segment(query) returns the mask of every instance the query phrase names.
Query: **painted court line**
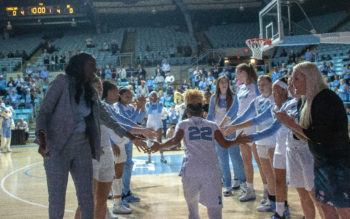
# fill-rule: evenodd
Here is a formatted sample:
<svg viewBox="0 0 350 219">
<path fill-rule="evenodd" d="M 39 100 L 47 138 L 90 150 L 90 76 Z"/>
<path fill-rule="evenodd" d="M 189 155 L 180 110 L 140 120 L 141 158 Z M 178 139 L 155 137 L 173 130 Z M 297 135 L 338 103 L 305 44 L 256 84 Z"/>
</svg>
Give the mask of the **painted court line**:
<svg viewBox="0 0 350 219">
<path fill-rule="evenodd" d="M 34 163 L 15 170 L 11 172 L 5 176 L 3 178 L 1 181 L 1 188 L 6 194 L 12 198 L 25 203 L 35 206 L 44 208 L 48 208 L 48 206 L 26 200 L 21 198 L 10 192 L 6 189 L 4 185 L 6 180 L 11 176 L 17 173 L 30 167 L 32 167 L 39 164 L 42 164 L 42 162 L 36 162 L 38 163 Z M 65 210 L 65 212 L 74 213 L 76 212 L 72 210 Z"/>
</svg>

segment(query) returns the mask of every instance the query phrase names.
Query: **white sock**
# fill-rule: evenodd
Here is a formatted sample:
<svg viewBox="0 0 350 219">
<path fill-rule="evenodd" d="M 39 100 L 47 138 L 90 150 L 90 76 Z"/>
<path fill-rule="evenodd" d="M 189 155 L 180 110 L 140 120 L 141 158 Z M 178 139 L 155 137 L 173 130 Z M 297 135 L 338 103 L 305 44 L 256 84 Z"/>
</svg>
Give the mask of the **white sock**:
<svg viewBox="0 0 350 219">
<path fill-rule="evenodd" d="M 254 187 L 253 183 L 247 183 L 247 188 L 254 190 Z"/>
<path fill-rule="evenodd" d="M 264 188 L 264 190 L 268 190 L 268 188 L 267 184 L 263 184 Z"/>
<path fill-rule="evenodd" d="M 283 202 L 276 202 L 276 212 L 280 215 L 278 216 L 283 216 L 285 208 L 285 203 Z"/>
</svg>

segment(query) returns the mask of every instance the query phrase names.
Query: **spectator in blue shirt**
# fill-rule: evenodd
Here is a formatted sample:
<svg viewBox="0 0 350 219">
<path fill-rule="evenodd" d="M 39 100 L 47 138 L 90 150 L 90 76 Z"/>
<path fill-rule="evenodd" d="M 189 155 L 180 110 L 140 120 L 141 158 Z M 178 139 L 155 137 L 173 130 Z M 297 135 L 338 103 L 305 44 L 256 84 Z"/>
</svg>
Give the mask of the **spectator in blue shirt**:
<svg viewBox="0 0 350 219">
<path fill-rule="evenodd" d="M 222 75 L 226 75 L 228 78 L 230 76 L 229 73 L 230 75 L 229 70 L 228 72 L 226 68 L 223 68 L 223 70 L 220 74 L 219 72 L 219 77 L 224 76 Z"/>
<path fill-rule="evenodd" d="M 322 74 L 322 75 L 327 76 L 328 74 L 328 68 L 326 64 L 327 63 L 323 61 L 322 64 L 319 69 Z"/>
<path fill-rule="evenodd" d="M 2 96 L 6 94 L 7 93 L 6 90 L 6 81 L 2 75 L 0 75 L 0 95 Z"/>
<path fill-rule="evenodd" d="M 12 89 L 11 92 L 8 97 L 9 99 L 9 104 L 15 109 L 17 109 L 19 104 L 19 100 L 20 96 L 16 93 L 15 89 Z"/>
<path fill-rule="evenodd" d="M 342 101 L 345 102 L 349 100 L 349 88 L 347 84 L 345 83 L 345 79 L 341 79 L 340 82 L 339 88 L 334 90 L 336 91 L 336 92 Z"/>
<path fill-rule="evenodd" d="M 146 81 L 146 85 L 150 93 L 151 92 L 154 90 L 154 84 L 153 77 L 148 76 L 148 80 Z"/>
<path fill-rule="evenodd" d="M 171 109 L 169 111 L 169 123 L 172 124 L 177 124 L 179 119 L 179 114 L 175 109 L 175 105 L 173 102 L 171 105 Z"/>
<path fill-rule="evenodd" d="M 40 77 L 43 81 L 48 82 L 49 74 L 49 72 L 46 67 L 44 67 L 42 72 L 40 73 Z"/>
<path fill-rule="evenodd" d="M 334 80 L 334 76 L 336 75 L 336 72 L 333 62 L 329 62 L 328 65 L 328 72 L 327 76 L 331 78 L 331 80 Z"/>
<path fill-rule="evenodd" d="M 346 64 L 343 69 L 343 74 L 342 72 L 343 78 L 347 80 L 350 79 L 350 65 L 348 64 Z"/>
<path fill-rule="evenodd" d="M 211 85 L 213 82 L 215 78 L 213 77 L 211 72 L 208 72 L 208 76 L 207 79 L 208 85 Z"/>
<path fill-rule="evenodd" d="M 33 69 L 31 65 L 28 63 L 25 71 L 27 75 L 31 75 L 33 73 Z"/>
<path fill-rule="evenodd" d="M 313 61 L 313 55 L 309 48 L 308 48 L 305 54 L 305 60 L 311 62 Z"/>
<path fill-rule="evenodd" d="M 274 82 L 281 77 L 281 72 L 278 71 L 278 68 L 274 68 L 274 72 L 271 74 L 271 78 L 273 82 Z"/>
<path fill-rule="evenodd" d="M 204 91 L 205 88 L 208 87 L 208 84 L 206 80 L 205 75 L 204 76 L 203 74 L 202 79 L 199 83 L 199 85 L 198 85 L 200 90 Z"/>
<path fill-rule="evenodd" d="M 112 79 L 112 72 L 109 66 L 110 65 L 106 65 L 105 74 L 105 79 Z"/>
<path fill-rule="evenodd" d="M 25 103 L 25 109 L 32 109 L 33 107 L 32 102 L 34 98 L 33 97 L 31 93 L 29 87 L 27 90 L 26 88 Z"/>
</svg>

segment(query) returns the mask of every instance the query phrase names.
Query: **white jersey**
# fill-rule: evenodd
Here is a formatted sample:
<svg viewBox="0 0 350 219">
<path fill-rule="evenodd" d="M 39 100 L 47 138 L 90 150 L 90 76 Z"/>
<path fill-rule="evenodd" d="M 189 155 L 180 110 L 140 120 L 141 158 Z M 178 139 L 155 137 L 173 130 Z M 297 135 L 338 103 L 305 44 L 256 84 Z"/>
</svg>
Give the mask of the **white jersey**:
<svg viewBox="0 0 350 219">
<path fill-rule="evenodd" d="M 259 95 L 261 96 L 256 97 L 254 102 L 255 106 L 256 115 L 259 115 L 267 110 L 272 110 L 274 105 L 274 100 L 273 95 L 268 96 L 270 97 L 264 97 L 263 95 Z M 273 135 L 271 136 L 254 142 L 258 145 L 275 146 L 276 144 L 276 137 L 277 136 Z M 261 131 L 269 127 L 273 122 L 273 117 L 271 117 L 266 119 L 262 122 L 257 125 L 256 126 L 256 131 Z"/>
<path fill-rule="evenodd" d="M 218 127 L 215 123 L 207 120 L 200 117 L 192 117 L 178 123 L 175 133 L 181 128 L 184 132 L 185 153 L 180 176 L 200 176 L 205 175 L 209 177 L 220 177 L 221 173 L 218 161 L 218 158 L 215 147 L 214 134 Z"/>
<path fill-rule="evenodd" d="M 244 113 L 249 106 L 252 101 L 258 96 L 261 94 L 259 93 L 256 81 L 255 83 L 251 83 L 248 85 L 243 84 L 238 87 L 237 92 L 238 106 L 237 117 L 238 117 L 243 113 Z M 246 128 L 243 129 L 243 130 L 245 134 L 252 134 L 256 132 L 256 127 L 254 126 Z M 238 135 L 242 130 L 237 130 L 236 134 Z"/>
<path fill-rule="evenodd" d="M 307 147 L 308 149 L 308 143 L 304 141 L 296 139 L 293 135 L 293 132 L 290 130 L 289 129 L 287 140 L 287 147 Z M 295 118 L 295 122 L 299 123 L 299 115 L 298 111 L 297 106 L 298 99 L 293 99 L 291 102 L 292 106 L 288 111 L 287 109 L 287 114 L 289 115 L 293 115 Z"/>
<path fill-rule="evenodd" d="M 279 130 L 276 137 L 276 145 L 275 154 L 277 154 L 285 156 L 286 154 L 286 149 L 287 139 L 289 131 L 289 129 L 283 125 L 282 126 Z M 297 107 L 297 103 L 296 99 L 292 99 L 284 104 L 281 108 L 280 111 L 286 111 L 288 114 L 288 111 L 295 109 Z M 275 109 L 277 111 L 278 111 L 276 107 Z"/>
</svg>

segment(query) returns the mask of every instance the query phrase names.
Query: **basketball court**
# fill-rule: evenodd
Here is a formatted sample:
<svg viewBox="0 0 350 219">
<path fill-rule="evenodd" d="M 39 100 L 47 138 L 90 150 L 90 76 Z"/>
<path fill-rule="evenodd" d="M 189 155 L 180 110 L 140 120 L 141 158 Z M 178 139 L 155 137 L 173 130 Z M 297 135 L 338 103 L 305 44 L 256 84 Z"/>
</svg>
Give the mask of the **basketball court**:
<svg viewBox="0 0 350 219">
<path fill-rule="evenodd" d="M 15 146 L 12 153 L 5 153 L 0 154 L 0 178 L 1 182 L 0 197 L 0 204 L 2 207 L 0 213 L 0 218 L 13 219 L 35 219 L 48 218 L 48 197 L 45 174 L 43 166 L 43 161 L 41 157 L 37 152 L 37 146 Z M 183 155 L 183 151 L 175 152 L 166 152 L 165 156 L 168 161 L 167 165 L 160 162 L 160 157 L 157 153 L 152 157 L 153 164 L 146 165 L 147 155 L 139 153 L 134 147 L 135 155 L 133 159 L 135 163 L 131 182 L 132 186 L 132 191 L 141 198 L 141 202 L 130 205 L 133 210 L 132 215 L 122 216 L 118 218 L 139 219 L 162 219 L 166 218 L 173 219 L 180 219 L 187 218 L 187 207 L 183 195 L 181 179 L 178 175 L 181 165 Z M 254 209 L 260 205 L 260 201 L 263 189 L 259 173 L 255 167 L 255 188 L 257 193 L 257 197 L 256 201 L 242 203 L 237 200 L 241 191 L 235 191 L 233 197 L 223 197 L 223 218 L 252 219 L 259 219 L 270 218 L 273 213 L 259 213 Z M 75 209 L 77 204 L 73 182 L 70 177 L 67 190 L 65 218 L 73 218 Z M 297 193 L 293 188 L 289 188 L 288 200 L 290 206 L 291 218 L 298 219 L 302 217 L 302 212 Z M 207 218 L 206 208 L 200 204 L 200 214 L 202 218 Z M 112 201 L 108 200 L 108 205 L 112 208 Z"/>
</svg>

